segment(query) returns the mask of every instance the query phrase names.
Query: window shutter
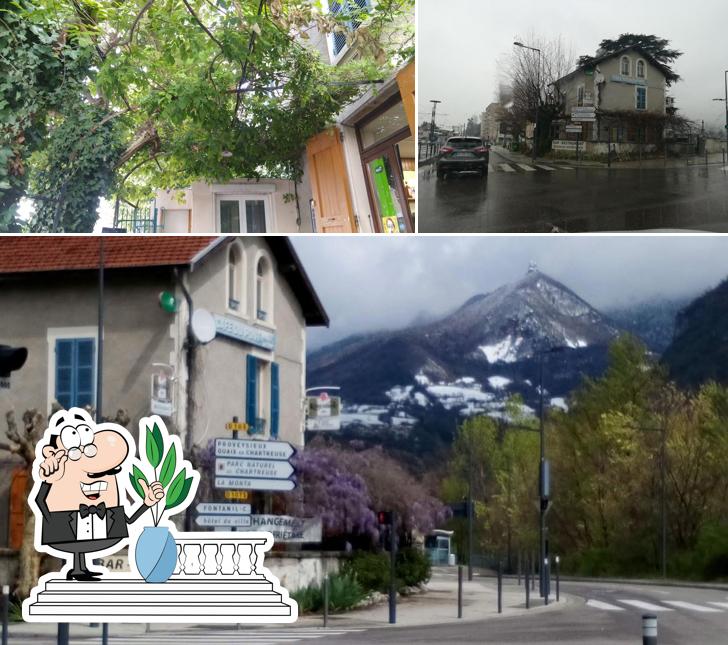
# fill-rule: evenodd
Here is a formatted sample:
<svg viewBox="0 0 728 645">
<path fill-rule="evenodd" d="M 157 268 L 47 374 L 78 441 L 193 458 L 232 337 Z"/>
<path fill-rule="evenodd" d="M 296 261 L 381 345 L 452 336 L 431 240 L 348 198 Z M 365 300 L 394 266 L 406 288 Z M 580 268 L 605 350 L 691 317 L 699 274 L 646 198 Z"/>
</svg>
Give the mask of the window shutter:
<svg viewBox="0 0 728 645">
<path fill-rule="evenodd" d="M 55 346 L 55 390 L 54 394 L 55 398 L 63 408 L 67 409 L 73 406 L 75 399 L 74 358 L 74 352 L 75 341 L 72 339 L 57 339 Z"/>
<path fill-rule="evenodd" d="M 257 400 L 257 359 L 251 355 L 247 355 L 246 360 L 246 421 L 253 430 L 256 426 Z"/>
<path fill-rule="evenodd" d="M 75 340 L 76 358 L 75 372 L 76 380 L 76 392 L 74 404 L 79 407 L 84 407 L 88 405 L 94 406 L 95 394 L 95 340 L 91 338 L 83 338 Z"/>
<path fill-rule="evenodd" d="M 28 474 L 24 467 L 20 467 L 14 471 L 12 475 L 9 496 L 9 547 L 12 549 L 20 549 L 23 542 L 25 523 L 25 510 L 27 502 L 27 484 Z"/>
<path fill-rule="evenodd" d="M 271 363 L 271 407 L 270 430 L 270 434 L 271 438 L 277 438 L 279 433 L 279 416 L 280 412 L 279 389 L 279 365 L 276 363 Z"/>
</svg>

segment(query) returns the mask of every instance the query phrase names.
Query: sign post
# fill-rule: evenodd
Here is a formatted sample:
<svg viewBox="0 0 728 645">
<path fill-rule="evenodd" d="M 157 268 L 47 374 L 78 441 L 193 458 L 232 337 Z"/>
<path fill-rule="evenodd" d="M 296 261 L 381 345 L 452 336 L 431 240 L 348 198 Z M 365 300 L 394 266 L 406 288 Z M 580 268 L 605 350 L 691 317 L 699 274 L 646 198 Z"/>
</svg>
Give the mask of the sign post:
<svg viewBox="0 0 728 645">
<path fill-rule="evenodd" d="M 340 422 L 341 408 L 341 399 L 339 395 L 334 396 L 330 395 L 328 391 L 330 390 L 338 392 L 340 388 L 337 386 L 322 386 L 324 387 L 310 388 L 306 390 L 307 394 L 320 389 L 320 393 L 316 395 L 310 395 L 306 397 L 306 430 L 313 431 L 338 431 L 341 426 Z"/>
</svg>

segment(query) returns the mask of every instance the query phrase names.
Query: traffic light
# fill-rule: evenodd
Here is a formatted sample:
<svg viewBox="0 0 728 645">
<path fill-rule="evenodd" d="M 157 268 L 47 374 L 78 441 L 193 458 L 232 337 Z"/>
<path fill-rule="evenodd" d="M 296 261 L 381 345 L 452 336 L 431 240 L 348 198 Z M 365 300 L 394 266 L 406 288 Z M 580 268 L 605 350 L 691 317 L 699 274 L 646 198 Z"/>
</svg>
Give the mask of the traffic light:
<svg viewBox="0 0 728 645">
<path fill-rule="evenodd" d="M 25 347 L 21 347 L 17 348 L 6 345 L 0 345 L 0 388 L 7 389 L 10 387 L 10 378 L 11 372 L 19 370 L 24 364 L 27 358 L 28 352 Z"/>
<path fill-rule="evenodd" d="M 377 514 L 378 525 L 392 525 L 392 511 L 379 511 Z"/>
</svg>

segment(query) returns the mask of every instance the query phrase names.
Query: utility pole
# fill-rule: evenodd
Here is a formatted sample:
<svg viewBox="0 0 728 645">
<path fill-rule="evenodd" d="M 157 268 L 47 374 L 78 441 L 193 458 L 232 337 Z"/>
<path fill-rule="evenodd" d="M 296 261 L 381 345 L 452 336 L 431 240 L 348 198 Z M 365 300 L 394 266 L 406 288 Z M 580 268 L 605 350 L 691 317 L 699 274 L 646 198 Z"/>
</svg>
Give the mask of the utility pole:
<svg viewBox="0 0 728 645">
<path fill-rule="evenodd" d="M 436 122 L 436 115 L 437 105 L 443 101 L 437 100 L 431 100 L 430 102 L 433 104 L 431 118 L 429 139 L 430 143 L 434 143 L 436 138 L 435 134 Z"/>
<path fill-rule="evenodd" d="M 469 442 L 470 446 L 469 455 L 468 480 L 468 506 L 467 510 L 468 526 L 468 581 L 473 581 L 473 497 L 472 493 L 473 483 L 472 452 L 472 433 Z"/>
</svg>

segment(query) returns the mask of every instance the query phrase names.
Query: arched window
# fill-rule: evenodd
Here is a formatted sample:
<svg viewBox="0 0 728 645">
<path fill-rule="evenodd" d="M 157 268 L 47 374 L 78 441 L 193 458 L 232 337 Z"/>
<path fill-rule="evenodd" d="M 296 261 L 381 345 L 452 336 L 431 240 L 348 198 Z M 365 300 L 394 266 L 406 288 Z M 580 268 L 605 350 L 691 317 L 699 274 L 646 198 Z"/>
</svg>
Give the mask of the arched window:
<svg viewBox="0 0 728 645">
<path fill-rule="evenodd" d="M 258 320 L 272 322 L 272 297 L 270 284 L 271 282 L 271 269 L 270 262 L 264 257 L 259 257 L 256 268 L 256 317 Z"/>
<path fill-rule="evenodd" d="M 243 283 L 242 268 L 243 264 L 241 250 L 237 244 L 231 244 L 228 256 L 228 309 L 241 313 L 242 311 L 242 287 Z"/>
<path fill-rule="evenodd" d="M 621 60 L 621 74 L 625 76 L 629 76 L 630 74 L 630 69 L 631 67 L 629 58 L 625 56 Z"/>
<path fill-rule="evenodd" d="M 637 63 L 637 77 L 640 78 L 645 78 L 645 64 L 643 60 L 639 60 Z"/>
</svg>

